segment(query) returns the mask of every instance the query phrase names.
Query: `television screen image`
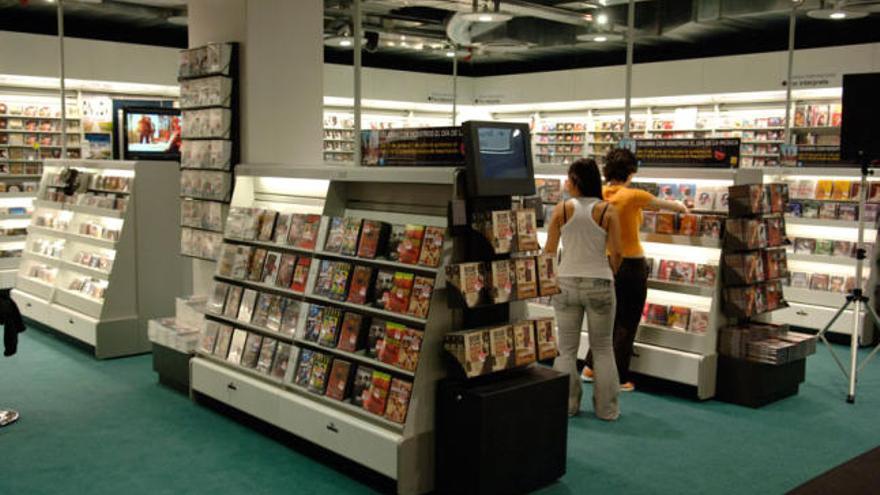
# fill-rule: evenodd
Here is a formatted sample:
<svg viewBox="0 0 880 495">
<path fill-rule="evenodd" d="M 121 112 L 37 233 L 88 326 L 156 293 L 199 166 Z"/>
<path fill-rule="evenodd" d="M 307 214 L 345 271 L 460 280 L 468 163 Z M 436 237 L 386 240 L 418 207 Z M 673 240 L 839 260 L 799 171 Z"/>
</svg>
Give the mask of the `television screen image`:
<svg viewBox="0 0 880 495">
<path fill-rule="evenodd" d="M 125 118 L 126 156 L 132 158 L 162 157 L 169 158 L 178 157 L 180 152 L 181 134 L 181 117 L 177 111 L 169 111 L 165 109 L 157 109 L 156 111 L 142 110 L 126 111 Z"/>
<path fill-rule="evenodd" d="M 478 127 L 479 150 L 484 176 L 494 179 L 523 179 L 529 176 L 526 159 L 525 136 L 521 129 Z"/>
</svg>

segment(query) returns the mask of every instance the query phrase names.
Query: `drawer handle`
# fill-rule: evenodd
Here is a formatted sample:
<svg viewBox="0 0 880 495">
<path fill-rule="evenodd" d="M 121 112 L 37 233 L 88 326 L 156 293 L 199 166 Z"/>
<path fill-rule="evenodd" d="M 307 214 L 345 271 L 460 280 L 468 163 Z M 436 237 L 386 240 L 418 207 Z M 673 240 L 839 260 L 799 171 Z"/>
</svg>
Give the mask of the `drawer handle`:
<svg viewBox="0 0 880 495">
<path fill-rule="evenodd" d="M 227 388 L 234 391 L 238 389 L 237 388 L 235 384 L 231 382 L 227 385 Z"/>
<path fill-rule="evenodd" d="M 28 308 L 32 307 L 32 303 L 28 302 L 27 301 L 26 305 Z"/>
<path fill-rule="evenodd" d="M 796 313 L 797 315 L 802 316 L 806 316 L 809 314 L 803 310 L 798 310 Z"/>
<path fill-rule="evenodd" d="M 339 431 L 335 424 L 332 422 L 326 426 L 326 429 L 334 433 L 339 433 Z"/>
<path fill-rule="evenodd" d="M 71 325 L 75 323 L 76 322 L 72 319 L 69 319 L 68 321 Z"/>
</svg>

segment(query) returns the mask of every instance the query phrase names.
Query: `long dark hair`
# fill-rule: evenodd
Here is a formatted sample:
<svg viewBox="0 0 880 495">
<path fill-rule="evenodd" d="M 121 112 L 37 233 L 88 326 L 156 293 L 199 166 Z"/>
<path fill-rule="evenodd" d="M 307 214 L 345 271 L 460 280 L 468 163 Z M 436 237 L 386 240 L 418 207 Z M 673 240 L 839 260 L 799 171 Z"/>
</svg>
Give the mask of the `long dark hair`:
<svg viewBox="0 0 880 495">
<path fill-rule="evenodd" d="M 590 197 L 602 199 L 602 178 L 599 171 L 599 168 L 595 160 L 588 158 L 584 158 L 578 160 L 571 164 L 568 171 L 568 177 L 584 197 Z"/>
</svg>

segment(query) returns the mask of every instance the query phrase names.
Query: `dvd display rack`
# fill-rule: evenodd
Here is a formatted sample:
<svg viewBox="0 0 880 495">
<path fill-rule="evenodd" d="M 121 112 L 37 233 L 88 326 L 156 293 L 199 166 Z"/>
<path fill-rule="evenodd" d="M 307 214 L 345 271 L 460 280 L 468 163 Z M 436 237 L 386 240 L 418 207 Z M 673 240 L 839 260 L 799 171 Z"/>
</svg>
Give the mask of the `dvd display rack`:
<svg viewBox="0 0 880 495">
<path fill-rule="evenodd" d="M 178 195 L 166 186 L 178 180 L 177 164 L 167 162 L 86 160 L 50 160 L 45 163 L 32 222 L 28 229 L 25 250 L 12 295 L 24 316 L 93 347 L 97 359 L 148 352 L 147 320 L 170 311 L 182 289 L 182 264 L 177 252 L 179 242 L 176 233 L 165 228 L 178 217 Z"/>
<path fill-rule="evenodd" d="M 431 243 L 426 236 L 447 230 L 447 203 L 456 196 L 458 174 L 454 168 L 398 168 L 362 169 L 338 166 L 306 167 L 242 165 L 237 168 L 237 178 L 223 249 L 208 306 L 208 325 L 191 366 L 191 390 L 229 405 L 326 448 L 397 481 L 398 493 L 424 493 L 433 490 L 434 456 L 433 441 L 436 382 L 445 375 L 441 354 L 443 336 L 452 325 L 443 273 L 453 251 L 450 239 Z M 419 302 L 418 309 L 401 301 L 409 294 Z M 405 246 L 385 252 L 376 245 Z M 420 252 L 430 246 L 433 250 L 427 260 Z"/>
<path fill-rule="evenodd" d="M 856 261 L 854 254 L 857 239 L 859 214 L 865 218 L 865 247 L 871 261 L 876 259 L 877 221 L 880 209 L 880 182 L 876 177 L 869 177 L 868 201 L 863 212 L 858 211 L 858 194 L 860 171 L 855 168 L 777 168 L 764 171 L 764 182 L 788 184 L 790 199 L 786 214 L 786 232 L 789 239 L 788 265 L 791 276 L 784 290 L 789 307 L 769 314 L 765 321 L 778 324 L 788 324 L 817 331 L 825 327 L 845 301 L 846 295 L 855 278 Z M 853 326 L 853 309 L 847 309 L 828 331 L 850 336 Z M 868 262 L 865 266 L 866 293 L 872 294 L 876 283 L 876 263 Z M 876 338 L 873 325 L 865 324 L 860 339 L 863 344 L 872 343 Z"/>
<path fill-rule="evenodd" d="M 691 215 L 662 214 L 646 214 L 640 236 L 651 271 L 645 312 L 637 335 L 631 368 L 634 372 L 695 387 L 700 400 L 711 398 L 715 392 L 718 330 L 726 324 L 721 307 L 721 281 L 718 275 L 721 258 L 721 241 L 719 224 L 726 215 L 726 187 L 762 180 L 762 171 L 755 169 L 655 168 L 642 166 L 632 186 L 650 190 L 659 196 L 682 201 L 691 208 Z M 539 191 L 547 202 L 562 195 L 558 192 L 565 177 L 558 166 L 536 166 L 535 172 Z M 528 309 L 529 317 L 552 316 L 553 308 L 543 304 L 530 303 Z M 588 350 L 588 325 L 585 321 L 578 357 L 585 360 Z M 541 235 L 541 243 L 545 242 L 546 230 Z"/>
<path fill-rule="evenodd" d="M 232 172 L 240 153 L 238 86 L 238 45 L 234 43 L 215 43 L 181 51 L 178 77 L 181 88 L 182 129 L 180 195 L 182 199 L 179 223 L 181 227 L 180 253 L 188 257 L 216 261 L 233 186 Z"/>
</svg>

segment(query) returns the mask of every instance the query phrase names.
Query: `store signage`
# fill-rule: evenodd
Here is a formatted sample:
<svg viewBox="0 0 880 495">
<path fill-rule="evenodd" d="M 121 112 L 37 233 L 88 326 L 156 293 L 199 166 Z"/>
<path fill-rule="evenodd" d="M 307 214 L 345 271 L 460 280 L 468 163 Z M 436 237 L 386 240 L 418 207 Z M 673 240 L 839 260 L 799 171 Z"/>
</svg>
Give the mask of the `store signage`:
<svg viewBox="0 0 880 495">
<path fill-rule="evenodd" d="M 842 83 L 842 78 L 840 73 L 818 73 L 816 74 L 810 74 L 794 75 L 792 78 L 792 89 L 800 89 L 819 88 L 840 86 Z"/>
<path fill-rule="evenodd" d="M 797 166 L 802 167 L 806 167 L 849 166 L 849 164 L 842 161 L 841 159 L 839 146 L 803 145 L 798 145 L 797 150 Z"/>
<path fill-rule="evenodd" d="M 740 144 L 740 139 L 735 138 L 731 139 L 682 139 L 636 140 L 636 158 L 641 166 L 686 167 L 737 168 L 739 164 Z"/>
<path fill-rule="evenodd" d="M 465 162 L 461 127 L 435 127 L 433 128 L 371 130 L 362 132 L 362 165 L 367 166 L 464 166 Z"/>
</svg>

